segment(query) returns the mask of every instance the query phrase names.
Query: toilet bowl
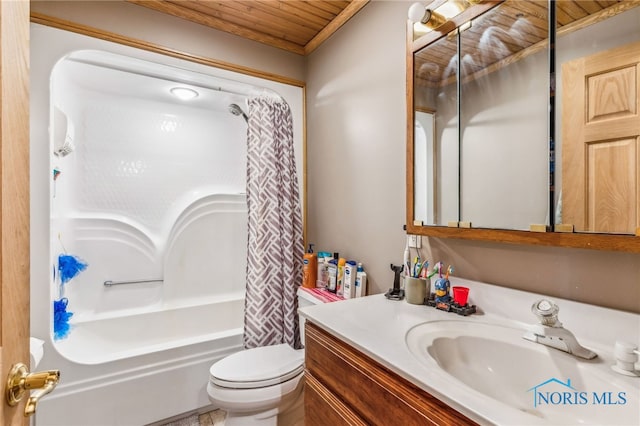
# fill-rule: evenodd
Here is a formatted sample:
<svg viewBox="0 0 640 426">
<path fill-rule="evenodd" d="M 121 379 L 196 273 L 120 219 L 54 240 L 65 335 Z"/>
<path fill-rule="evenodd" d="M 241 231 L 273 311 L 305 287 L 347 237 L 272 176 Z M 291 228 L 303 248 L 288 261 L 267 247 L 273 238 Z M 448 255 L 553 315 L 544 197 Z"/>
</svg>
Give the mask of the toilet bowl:
<svg viewBox="0 0 640 426">
<path fill-rule="evenodd" d="M 304 397 L 304 349 L 296 350 L 285 344 L 247 349 L 233 354 L 213 364 L 210 369 L 210 374 L 207 390 L 210 400 L 216 407 L 227 411 L 225 426 L 290 426 L 303 425 L 304 421 L 303 401 Z M 298 306 L 301 307 L 324 302 L 305 291 L 298 290 Z M 300 317 L 301 341 L 304 343 L 304 319 Z"/>
</svg>

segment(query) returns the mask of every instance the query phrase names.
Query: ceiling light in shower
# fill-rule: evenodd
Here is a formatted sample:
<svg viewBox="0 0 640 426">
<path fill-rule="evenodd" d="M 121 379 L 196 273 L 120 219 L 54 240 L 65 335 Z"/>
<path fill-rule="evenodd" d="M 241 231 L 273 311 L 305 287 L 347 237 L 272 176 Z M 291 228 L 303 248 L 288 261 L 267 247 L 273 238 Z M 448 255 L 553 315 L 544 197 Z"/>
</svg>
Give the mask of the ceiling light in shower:
<svg viewBox="0 0 640 426">
<path fill-rule="evenodd" d="M 192 89 L 183 87 L 174 87 L 170 89 L 170 91 L 173 95 L 182 100 L 190 100 L 196 98 L 200 94 L 196 91 Z"/>
</svg>

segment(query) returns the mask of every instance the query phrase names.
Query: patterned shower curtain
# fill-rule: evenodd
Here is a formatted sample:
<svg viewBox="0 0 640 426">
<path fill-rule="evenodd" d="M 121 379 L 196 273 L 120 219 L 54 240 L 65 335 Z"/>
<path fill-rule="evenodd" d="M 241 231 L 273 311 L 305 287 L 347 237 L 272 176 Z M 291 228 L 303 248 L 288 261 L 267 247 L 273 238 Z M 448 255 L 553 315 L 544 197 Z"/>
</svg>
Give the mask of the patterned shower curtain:
<svg viewBox="0 0 640 426">
<path fill-rule="evenodd" d="M 297 304 L 296 292 L 302 280 L 302 258 L 304 253 L 300 201 L 293 145 L 292 115 L 289 106 L 282 98 L 262 94 L 249 100 L 247 166 L 248 239 L 244 339 L 244 347 L 249 348 L 286 343 L 297 349 L 301 347 L 298 329 Z"/>
</svg>

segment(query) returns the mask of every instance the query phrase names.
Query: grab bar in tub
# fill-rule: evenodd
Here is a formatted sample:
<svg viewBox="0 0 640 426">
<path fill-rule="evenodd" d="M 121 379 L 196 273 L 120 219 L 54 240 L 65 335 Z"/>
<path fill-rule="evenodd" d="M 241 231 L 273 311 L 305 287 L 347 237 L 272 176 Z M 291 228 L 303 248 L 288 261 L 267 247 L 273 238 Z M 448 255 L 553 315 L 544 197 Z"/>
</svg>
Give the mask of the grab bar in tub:
<svg viewBox="0 0 640 426">
<path fill-rule="evenodd" d="M 110 287 L 110 286 L 126 284 L 151 283 L 149 282 L 163 282 L 163 279 L 151 279 L 147 280 L 140 280 L 118 281 L 111 281 L 113 280 L 104 281 L 104 286 Z"/>
</svg>

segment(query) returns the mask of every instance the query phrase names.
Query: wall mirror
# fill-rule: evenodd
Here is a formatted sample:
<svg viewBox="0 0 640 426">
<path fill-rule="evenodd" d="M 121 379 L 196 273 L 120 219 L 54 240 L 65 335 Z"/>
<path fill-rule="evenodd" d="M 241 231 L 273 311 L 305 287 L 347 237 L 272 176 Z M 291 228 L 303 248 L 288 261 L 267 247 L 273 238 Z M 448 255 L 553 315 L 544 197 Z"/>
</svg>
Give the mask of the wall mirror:
<svg viewBox="0 0 640 426">
<path fill-rule="evenodd" d="M 610 2 L 586 1 L 505 1 L 485 1 L 468 7 L 441 26 L 424 33 L 415 31 L 417 24 L 408 23 L 408 66 L 407 229 L 412 234 L 630 251 L 640 251 L 640 151 L 640 120 L 637 109 L 640 84 L 640 20 L 640 1 Z M 425 7 L 436 10 L 449 2 L 438 0 Z"/>
<path fill-rule="evenodd" d="M 545 224 L 548 217 L 548 170 L 549 60 L 545 49 L 527 50 L 537 44 L 544 43 L 548 34 L 547 2 L 530 4 L 531 15 L 525 15 L 510 2 L 504 2 L 471 21 L 466 29 L 454 32 L 414 52 L 414 101 L 416 130 L 414 134 L 415 163 L 414 219 L 428 225 L 446 226 L 451 223 L 465 223 L 477 228 L 528 230 L 531 224 Z M 430 132 L 431 140 L 422 136 L 427 116 L 432 118 L 434 125 Z"/>
</svg>

